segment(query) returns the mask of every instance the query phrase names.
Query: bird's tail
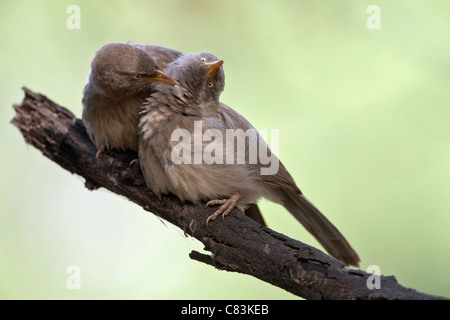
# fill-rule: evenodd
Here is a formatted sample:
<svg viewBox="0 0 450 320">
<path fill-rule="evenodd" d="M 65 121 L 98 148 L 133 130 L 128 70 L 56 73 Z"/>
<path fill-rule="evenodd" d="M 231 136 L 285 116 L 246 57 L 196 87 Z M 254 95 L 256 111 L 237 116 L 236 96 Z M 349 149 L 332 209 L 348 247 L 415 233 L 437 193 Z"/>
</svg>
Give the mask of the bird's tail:
<svg viewBox="0 0 450 320">
<path fill-rule="evenodd" d="M 245 214 L 263 226 L 267 226 L 263 217 L 261 213 L 257 204 L 250 204 L 248 208 L 245 210 Z"/>
<path fill-rule="evenodd" d="M 346 264 L 358 267 L 360 259 L 358 255 L 345 238 L 333 224 L 302 194 L 292 190 L 283 190 L 280 200 L 282 205 L 308 230 L 332 256 L 342 261 Z"/>
</svg>

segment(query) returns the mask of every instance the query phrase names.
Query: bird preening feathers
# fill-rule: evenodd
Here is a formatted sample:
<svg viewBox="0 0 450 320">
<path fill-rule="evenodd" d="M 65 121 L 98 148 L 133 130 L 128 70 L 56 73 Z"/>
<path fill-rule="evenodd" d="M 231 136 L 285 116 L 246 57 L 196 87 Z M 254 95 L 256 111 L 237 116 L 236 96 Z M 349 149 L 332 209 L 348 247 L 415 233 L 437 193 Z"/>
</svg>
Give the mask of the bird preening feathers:
<svg viewBox="0 0 450 320">
<path fill-rule="evenodd" d="M 341 233 L 302 193 L 285 167 L 271 151 L 258 133 L 244 117 L 220 101 L 220 97 L 225 85 L 225 76 L 221 60 L 209 52 L 183 54 L 175 50 L 156 46 L 125 44 L 109 44 L 100 49 L 92 63 L 89 81 L 84 90 L 83 105 L 83 118 L 90 136 L 100 152 L 109 148 L 137 150 L 141 169 L 148 188 L 156 195 L 173 194 L 183 201 L 194 203 L 204 202 L 208 206 L 218 206 L 216 212 L 205 218 L 208 224 L 220 216 L 224 217 L 234 208 L 265 224 L 256 202 L 262 197 L 282 205 L 312 234 L 331 255 L 350 265 L 359 266 L 359 257 Z M 229 132 L 244 132 L 244 144 L 235 143 L 231 149 L 221 138 L 229 142 Z M 276 170 L 264 173 L 269 164 L 261 158 L 261 147 L 276 164 Z M 214 161 L 197 157 L 188 151 L 199 151 L 200 156 L 209 151 Z M 199 132 L 202 137 L 208 139 L 198 139 L 194 136 Z M 240 150 L 243 156 L 239 159 Z"/>
</svg>

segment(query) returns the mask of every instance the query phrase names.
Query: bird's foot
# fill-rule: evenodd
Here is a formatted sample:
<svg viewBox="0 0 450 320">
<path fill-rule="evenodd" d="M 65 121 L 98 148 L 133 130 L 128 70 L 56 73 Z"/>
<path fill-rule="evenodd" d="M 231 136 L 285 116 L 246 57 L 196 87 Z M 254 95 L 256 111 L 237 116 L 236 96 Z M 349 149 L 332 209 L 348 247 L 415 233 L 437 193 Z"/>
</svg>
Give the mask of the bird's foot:
<svg viewBox="0 0 450 320">
<path fill-rule="evenodd" d="M 105 150 L 106 149 L 105 146 L 101 146 L 96 153 L 96 155 L 95 155 L 97 159 L 99 158 L 100 154 L 102 154 Z"/>
<path fill-rule="evenodd" d="M 206 207 L 213 205 L 221 204 L 221 207 L 213 214 L 208 217 L 206 221 L 206 226 L 210 220 L 214 221 L 218 216 L 222 214 L 222 218 L 223 220 L 226 215 L 228 215 L 230 211 L 234 208 L 236 208 L 239 212 L 244 213 L 245 213 L 244 209 L 241 208 L 237 206 L 237 202 L 242 198 L 240 194 L 238 193 L 234 193 L 229 199 L 213 200 L 207 202 Z"/>
</svg>

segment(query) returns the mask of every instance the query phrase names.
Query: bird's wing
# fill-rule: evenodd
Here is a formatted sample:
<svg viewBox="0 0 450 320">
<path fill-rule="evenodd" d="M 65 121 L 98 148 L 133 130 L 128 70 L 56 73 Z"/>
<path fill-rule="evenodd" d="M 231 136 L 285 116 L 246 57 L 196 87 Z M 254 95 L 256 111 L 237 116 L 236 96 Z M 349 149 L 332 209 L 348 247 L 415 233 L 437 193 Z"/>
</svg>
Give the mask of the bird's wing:
<svg viewBox="0 0 450 320">
<path fill-rule="evenodd" d="M 315 237 L 331 255 L 343 261 L 347 264 L 358 266 L 359 258 L 357 254 L 345 238 L 339 231 L 302 193 L 291 176 L 288 171 L 274 154 L 272 160 L 278 161 L 278 171 L 274 174 L 264 175 L 260 175 L 260 180 L 263 186 L 264 196 L 270 200 L 282 205 Z M 223 104 L 221 104 L 219 111 L 225 119 L 225 124 L 231 122 L 233 127 L 245 130 L 253 127 L 246 119 L 234 110 Z M 259 160 L 255 167 L 262 167 Z M 270 149 L 267 150 L 271 153 Z"/>
<path fill-rule="evenodd" d="M 162 70 L 166 68 L 168 64 L 175 60 L 181 55 L 182 55 L 182 52 L 168 48 L 160 46 L 151 45 L 133 44 L 135 46 L 146 52 L 148 54 L 155 60 Z"/>
</svg>

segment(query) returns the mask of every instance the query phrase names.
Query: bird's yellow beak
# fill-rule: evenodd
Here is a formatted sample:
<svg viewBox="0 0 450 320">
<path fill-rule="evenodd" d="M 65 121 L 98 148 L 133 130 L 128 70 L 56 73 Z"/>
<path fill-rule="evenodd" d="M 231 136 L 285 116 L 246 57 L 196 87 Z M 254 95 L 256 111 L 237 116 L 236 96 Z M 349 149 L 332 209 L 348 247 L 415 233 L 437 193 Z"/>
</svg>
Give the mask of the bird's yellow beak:
<svg viewBox="0 0 450 320">
<path fill-rule="evenodd" d="M 170 77 L 161 71 L 159 70 L 157 70 L 157 75 L 154 77 L 148 78 L 147 80 L 151 82 L 160 82 L 169 84 L 174 85 L 181 85 L 176 80 Z"/>
<path fill-rule="evenodd" d="M 222 60 L 217 60 L 219 61 L 211 62 L 205 62 L 206 67 L 207 65 L 208 70 L 207 75 L 207 79 L 208 79 L 213 76 L 222 65 L 223 65 L 224 61 Z"/>
</svg>

